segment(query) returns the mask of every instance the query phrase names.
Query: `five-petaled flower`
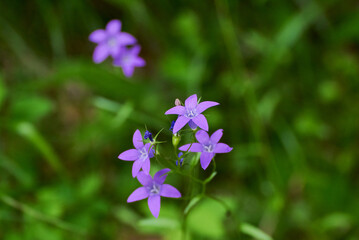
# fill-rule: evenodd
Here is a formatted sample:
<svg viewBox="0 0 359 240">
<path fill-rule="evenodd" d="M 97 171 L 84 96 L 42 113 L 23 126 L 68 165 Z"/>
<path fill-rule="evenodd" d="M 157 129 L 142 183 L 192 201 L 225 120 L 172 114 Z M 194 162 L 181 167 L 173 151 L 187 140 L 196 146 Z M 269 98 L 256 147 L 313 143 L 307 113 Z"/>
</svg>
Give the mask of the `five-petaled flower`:
<svg viewBox="0 0 359 240">
<path fill-rule="evenodd" d="M 207 120 L 203 114 L 200 114 L 210 107 L 214 106 L 219 105 L 219 103 L 210 101 L 205 101 L 198 104 L 197 99 L 197 95 L 195 94 L 185 99 L 185 106 L 176 106 L 172 108 L 165 112 L 166 115 L 171 114 L 175 114 L 179 116 L 175 123 L 173 129 L 173 133 L 176 133 L 188 123 L 191 128 L 195 129 L 197 126 L 207 131 L 208 131 L 208 124 Z"/>
<path fill-rule="evenodd" d="M 212 134 L 210 138 L 208 134 L 208 133 L 202 130 L 199 130 L 196 134 L 196 138 L 199 143 L 186 144 L 186 145 L 180 147 L 179 150 L 184 151 L 197 152 L 201 152 L 200 161 L 201 165 L 204 170 L 208 167 L 212 159 L 216 153 L 226 153 L 230 152 L 233 148 L 229 147 L 228 145 L 223 143 L 218 143 L 221 138 L 223 134 L 223 130 L 219 129 Z"/>
<path fill-rule="evenodd" d="M 137 129 L 134 134 L 133 137 L 133 144 L 135 148 L 136 149 L 130 149 L 122 153 L 118 156 L 119 159 L 127 161 L 134 161 L 132 169 L 132 177 L 136 177 L 141 168 L 142 168 L 145 173 L 149 174 L 150 168 L 150 157 L 151 159 L 154 155 L 154 151 L 151 147 L 151 143 L 149 143 L 143 144 L 143 141 L 142 136 L 139 130 Z"/>
<path fill-rule="evenodd" d="M 132 45 L 136 43 L 137 39 L 130 34 L 125 32 L 121 32 L 121 21 L 117 20 L 112 20 L 106 25 L 106 29 L 100 29 L 96 30 L 90 34 L 89 39 L 91 41 L 98 44 L 94 51 L 93 56 L 93 61 L 96 63 L 100 63 L 104 61 L 108 56 L 112 56 L 115 60 L 119 56 L 121 52 L 125 50 L 125 46 Z"/>
<path fill-rule="evenodd" d="M 146 65 L 146 64 L 145 60 L 138 56 L 139 53 L 141 49 L 139 45 L 136 45 L 130 49 L 124 48 L 121 50 L 121 54 L 116 57 L 113 62 L 114 66 L 118 66 L 122 68 L 123 72 L 126 77 L 130 77 L 133 75 L 135 67 L 142 67 Z"/>
<path fill-rule="evenodd" d="M 143 199 L 148 198 L 148 205 L 150 210 L 154 217 L 158 218 L 161 204 L 161 197 L 177 198 L 181 198 L 181 193 L 174 187 L 168 184 L 163 184 L 167 176 L 167 173 L 172 170 L 168 169 L 163 169 L 159 171 L 155 174 L 153 178 L 150 175 L 143 172 L 139 172 L 137 176 L 138 181 L 144 186 L 138 188 L 128 197 L 127 202 L 131 202 L 138 201 Z"/>
</svg>

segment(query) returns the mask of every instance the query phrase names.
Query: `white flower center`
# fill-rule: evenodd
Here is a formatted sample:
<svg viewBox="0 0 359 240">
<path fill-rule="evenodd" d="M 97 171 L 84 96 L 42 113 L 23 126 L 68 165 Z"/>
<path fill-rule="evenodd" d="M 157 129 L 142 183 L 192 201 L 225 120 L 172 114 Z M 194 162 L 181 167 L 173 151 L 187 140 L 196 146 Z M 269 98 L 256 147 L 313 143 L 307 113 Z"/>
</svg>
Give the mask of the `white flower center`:
<svg viewBox="0 0 359 240">
<path fill-rule="evenodd" d="M 213 144 L 209 143 L 210 144 L 203 145 L 203 150 L 206 152 L 213 152 L 214 148 Z"/>
<path fill-rule="evenodd" d="M 140 150 L 139 151 L 140 155 L 140 159 L 143 160 L 147 159 L 148 155 L 147 151 L 145 147 L 144 147 Z"/>
<path fill-rule="evenodd" d="M 151 188 L 150 186 L 150 194 L 152 195 L 159 194 L 160 190 L 160 186 L 154 183 L 153 184 Z"/>
<path fill-rule="evenodd" d="M 192 118 L 191 119 L 197 116 L 198 114 L 196 110 L 197 109 L 186 109 L 186 114 L 184 115 L 188 118 Z"/>
</svg>

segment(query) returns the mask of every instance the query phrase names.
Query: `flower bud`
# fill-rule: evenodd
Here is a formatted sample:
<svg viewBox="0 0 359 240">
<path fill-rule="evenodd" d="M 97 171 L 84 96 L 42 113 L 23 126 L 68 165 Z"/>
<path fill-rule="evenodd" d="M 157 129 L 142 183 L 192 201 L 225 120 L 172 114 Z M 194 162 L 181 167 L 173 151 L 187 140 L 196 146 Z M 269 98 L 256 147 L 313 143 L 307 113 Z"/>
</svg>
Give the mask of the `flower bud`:
<svg viewBox="0 0 359 240">
<path fill-rule="evenodd" d="M 178 134 L 174 134 L 172 137 L 172 143 L 175 149 L 176 148 L 177 148 L 178 145 L 181 139 L 181 136 Z"/>
</svg>

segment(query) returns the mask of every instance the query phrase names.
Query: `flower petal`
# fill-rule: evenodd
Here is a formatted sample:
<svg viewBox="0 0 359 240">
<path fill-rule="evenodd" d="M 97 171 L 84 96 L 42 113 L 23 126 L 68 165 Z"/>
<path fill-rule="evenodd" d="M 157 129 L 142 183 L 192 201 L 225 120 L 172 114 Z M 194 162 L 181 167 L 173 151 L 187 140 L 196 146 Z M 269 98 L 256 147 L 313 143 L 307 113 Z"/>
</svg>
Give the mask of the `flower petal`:
<svg viewBox="0 0 359 240">
<path fill-rule="evenodd" d="M 127 202 L 132 202 L 141 200 L 146 198 L 150 195 L 149 194 L 146 188 L 144 187 L 139 187 L 141 188 L 137 188 L 136 190 L 132 192 L 130 196 L 128 197 Z"/>
<path fill-rule="evenodd" d="M 130 34 L 125 32 L 121 32 L 118 36 L 118 38 L 117 43 L 122 46 L 127 45 L 131 45 L 136 43 L 137 41 L 135 37 Z M 140 52 L 140 48 L 138 45 L 139 49 L 136 48 L 134 52 L 136 56 Z M 135 45 L 134 49 L 136 47 Z"/>
<path fill-rule="evenodd" d="M 214 150 L 212 151 L 215 153 L 226 153 L 230 152 L 233 148 L 228 146 L 227 144 L 221 143 L 217 143 L 215 146 Z"/>
<path fill-rule="evenodd" d="M 214 106 L 219 105 L 219 103 L 211 101 L 205 101 L 200 103 L 199 103 L 196 108 L 197 112 L 197 113 L 201 113 L 207 109 Z"/>
<path fill-rule="evenodd" d="M 96 47 L 93 54 L 93 61 L 96 63 L 100 63 L 104 61 L 108 56 L 109 54 L 108 48 L 105 44 L 101 44 L 97 46 Z"/>
<path fill-rule="evenodd" d="M 121 153 L 118 157 L 120 160 L 131 161 L 137 160 L 139 155 L 138 151 L 135 149 L 131 149 L 127 150 Z"/>
<path fill-rule="evenodd" d="M 144 186 L 150 185 L 153 181 L 151 176 L 148 174 L 147 174 L 143 171 L 142 171 L 138 173 L 137 176 L 138 181 Z"/>
<path fill-rule="evenodd" d="M 197 95 L 195 94 L 193 95 L 192 95 L 185 100 L 185 107 L 188 109 L 192 109 L 196 108 L 197 104 Z"/>
<path fill-rule="evenodd" d="M 134 134 L 133 137 L 133 145 L 134 145 L 136 149 L 142 148 L 144 145 L 143 146 L 143 141 L 142 137 L 141 132 L 137 129 Z"/>
<path fill-rule="evenodd" d="M 183 151 L 196 152 L 202 152 L 203 150 L 203 148 L 201 144 L 197 143 L 193 143 L 191 147 L 191 144 L 187 144 L 185 145 L 180 147 L 179 150 Z"/>
<path fill-rule="evenodd" d="M 174 187 L 168 184 L 163 184 L 161 187 L 160 195 L 164 197 L 175 198 L 179 198 L 181 197 L 181 193 Z"/>
<path fill-rule="evenodd" d="M 167 176 L 167 174 L 170 170 L 171 172 L 171 169 L 167 168 L 165 169 L 160 170 L 156 173 L 155 174 L 153 178 L 155 182 L 159 184 L 163 184 L 163 183 L 165 180 Z"/>
<path fill-rule="evenodd" d="M 139 172 L 144 162 L 140 160 L 136 160 L 133 164 L 132 170 L 132 174 L 133 178 L 135 178 Z"/>
<path fill-rule="evenodd" d="M 133 76 L 134 71 L 135 67 L 132 65 L 125 65 L 123 66 L 122 67 L 122 68 L 124 75 L 128 78 Z"/>
<path fill-rule="evenodd" d="M 214 153 L 204 152 L 203 152 L 200 157 L 200 159 L 201 167 L 205 170 L 209 165 L 211 161 L 214 156 Z"/>
<path fill-rule="evenodd" d="M 106 31 L 102 29 L 99 29 L 94 31 L 89 35 L 89 39 L 91 42 L 98 43 L 99 43 L 105 40 L 107 36 Z"/>
<path fill-rule="evenodd" d="M 219 129 L 213 133 L 210 138 L 210 140 L 213 141 L 211 142 L 215 144 L 218 143 L 221 138 L 223 134 L 223 129 Z"/>
<path fill-rule="evenodd" d="M 150 159 L 148 158 L 144 160 L 142 167 L 143 171 L 147 174 L 149 174 L 150 170 Z"/>
<path fill-rule="evenodd" d="M 155 218 L 158 218 L 160 210 L 161 200 L 160 195 L 151 195 L 153 196 L 149 196 L 148 201 L 148 205 L 151 212 Z"/>
<path fill-rule="evenodd" d="M 201 128 L 207 131 L 208 131 L 208 124 L 207 120 L 203 114 L 201 114 L 197 115 L 194 119 L 193 117 L 192 121 Z"/>
<path fill-rule="evenodd" d="M 190 119 L 184 116 L 179 116 L 175 123 L 173 130 L 173 133 L 176 133 L 187 124 L 190 120 Z"/>
<path fill-rule="evenodd" d="M 121 31 L 121 21 L 114 19 L 116 20 L 112 20 L 106 25 L 106 29 L 107 33 L 114 34 L 115 34 Z"/>
<path fill-rule="evenodd" d="M 188 123 L 189 127 L 193 130 L 194 130 L 198 127 L 197 126 L 191 119 Z"/>
<path fill-rule="evenodd" d="M 207 132 L 203 130 L 199 130 L 196 134 L 196 138 L 199 143 L 204 144 L 208 143 L 209 141 L 209 136 Z"/>
<path fill-rule="evenodd" d="M 137 67 L 142 67 L 146 65 L 146 61 L 140 57 L 137 56 L 133 61 L 133 64 Z"/>
<path fill-rule="evenodd" d="M 172 114 L 183 115 L 185 112 L 185 107 L 183 106 L 176 106 L 170 109 L 165 112 L 165 115 Z"/>
</svg>

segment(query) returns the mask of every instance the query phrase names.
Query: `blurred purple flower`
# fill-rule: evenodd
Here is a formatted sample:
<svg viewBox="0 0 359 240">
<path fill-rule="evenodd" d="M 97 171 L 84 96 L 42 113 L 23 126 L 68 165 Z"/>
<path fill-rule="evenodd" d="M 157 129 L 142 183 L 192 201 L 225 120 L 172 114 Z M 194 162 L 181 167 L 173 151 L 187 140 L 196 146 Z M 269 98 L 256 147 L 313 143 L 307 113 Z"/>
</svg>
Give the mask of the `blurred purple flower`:
<svg viewBox="0 0 359 240">
<path fill-rule="evenodd" d="M 138 188 L 128 197 L 127 202 L 131 202 L 138 201 L 143 199 L 148 198 L 148 205 L 150 210 L 154 217 L 158 218 L 160 210 L 161 203 L 161 197 L 177 198 L 181 198 L 181 193 L 174 187 L 168 184 L 163 184 L 165 180 L 170 169 L 166 168 L 159 171 L 155 174 L 153 178 L 150 175 L 143 172 L 139 172 L 137 176 L 138 181 L 144 186 Z"/>
<path fill-rule="evenodd" d="M 201 165 L 204 170 L 207 168 L 215 154 L 218 153 L 226 153 L 230 152 L 233 148 L 229 147 L 228 145 L 223 143 L 218 143 L 221 138 L 223 134 L 223 130 L 219 129 L 212 134 L 210 138 L 208 134 L 208 133 L 202 130 L 199 130 L 196 134 L 196 138 L 199 143 L 186 144 L 186 145 L 180 147 L 179 150 L 184 151 L 197 152 L 201 152 L 200 161 Z"/>
<path fill-rule="evenodd" d="M 150 160 L 154 155 L 154 151 L 151 147 L 151 143 L 146 143 L 144 146 L 142 136 L 139 130 L 137 129 L 134 134 L 133 137 L 133 144 L 135 148 L 136 149 L 130 149 L 126 151 L 125 151 L 118 156 L 119 159 L 127 161 L 134 161 L 134 163 L 132 169 L 132 177 L 136 177 L 141 168 L 142 168 L 145 173 L 149 174 L 150 168 Z"/>
<path fill-rule="evenodd" d="M 176 106 L 172 108 L 165 112 L 166 115 L 170 114 L 174 114 L 178 115 L 178 119 L 177 119 L 173 128 L 173 133 L 176 133 L 183 127 L 188 123 L 191 128 L 195 130 L 196 126 L 208 131 L 208 124 L 207 120 L 203 114 L 200 114 L 210 107 L 214 106 L 219 105 L 219 103 L 210 101 L 205 101 L 198 104 L 197 101 L 197 95 L 195 94 L 185 99 L 185 106 Z"/>
<path fill-rule="evenodd" d="M 121 54 L 118 55 L 114 60 L 113 64 L 122 68 L 123 72 L 126 77 L 131 77 L 133 74 L 135 67 L 142 67 L 146 65 L 146 64 L 145 60 L 138 56 L 139 52 L 140 52 L 141 48 L 138 44 L 130 49 L 124 48 L 121 50 Z"/>
<path fill-rule="evenodd" d="M 135 44 L 137 40 L 130 34 L 125 32 L 121 32 L 121 21 L 117 20 L 112 20 L 106 25 L 106 29 L 100 29 L 96 30 L 90 34 L 89 39 L 90 41 L 98 44 L 94 51 L 93 56 L 93 61 L 96 63 L 100 63 L 104 61 L 110 54 L 114 58 L 116 58 L 124 48 L 125 46 Z"/>
</svg>

